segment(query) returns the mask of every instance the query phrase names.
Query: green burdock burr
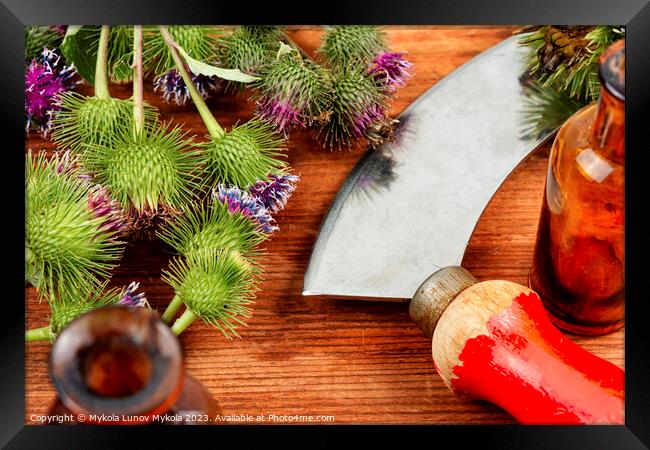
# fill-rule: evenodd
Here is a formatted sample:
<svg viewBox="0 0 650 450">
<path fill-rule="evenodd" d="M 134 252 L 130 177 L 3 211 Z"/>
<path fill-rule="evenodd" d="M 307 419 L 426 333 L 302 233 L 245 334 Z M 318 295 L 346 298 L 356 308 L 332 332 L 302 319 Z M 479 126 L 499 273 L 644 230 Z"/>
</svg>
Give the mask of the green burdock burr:
<svg viewBox="0 0 650 450">
<path fill-rule="evenodd" d="M 166 27 L 175 42 L 184 49 L 194 58 L 201 61 L 212 61 L 216 56 L 217 42 L 216 31 L 214 27 L 197 25 L 171 25 Z M 145 73 L 153 73 L 156 77 L 174 68 L 175 63 L 171 53 L 157 27 L 152 26 L 144 28 L 143 34 L 144 42 L 143 65 Z"/>
<path fill-rule="evenodd" d="M 318 51 L 328 65 L 332 66 L 346 66 L 352 63 L 360 63 L 367 66 L 372 62 L 376 55 L 386 50 L 386 43 L 385 34 L 381 30 L 374 26 L 362 25 L 340 25 L 338 26 L 328 27 L 323 37 L 323 42 Z"/>
<path fill-rule="evenodd" d="M 209 205 L 200 204 L 186 208 L 178 216 L 159 231 L 158 236 L 169 245 L 183 257 L 193 257 L 209 251 L 226 253 L 230 251 L 255 259 L 258 255 L 254 248 L 265 240 L 268 235 L 261 231 L 258 222 L 246 215 L 240 210 L 231 212 L 226 204 L 219 201 L 215 198 Z M 161 317 L 164 322 L 169 323 L 183 304 L 182 298 L 176 294 Z"/>
<path fill-rule="evenodd" d="M 122 251 L 122 244 L 117 238 L 125 226 L 122 211 L 104 197 L 104 192 L 88 181 L 71 160 L 68 152 L 62 157 L 58 154 L 49 161 L 41 154 L 34 158 L 29 150 L 26 159 L 25 199 L 25 255 L 26 279 L 38 289 L 40 295 L 50 298 L 58 298 L 66 292 L 84 286 L 97 286 L 101 279 L 108 278 Z"/>
<path fill-rule="evenodd" d="M 240 252 L 231 250 L 218 250 L 213 248 L 197 252 L 193 252 L 182 258 L 174 258 L 168 271 L 164 272 L 163 279 L 173 287 L 179 304 L 183 304 L 186 308 L 182 315 L 175 321 L 171 328 L 176 334 L 180 334 L 198 318 L 220 330 L 229 339 L 232 335 L 239 336 L 236 330 L 237 325 L 245 325 L 244 318 L 249 318 L 256 288 L 255 281 L 260 271 L 253 259 L 243 256 Z"/>
<path fill-rule="evenodd" d="M 129 125 L 117 130 L 101 143 L 88 146 L 82 159 L 85 167 L 95 175 L 95 179 L 110 190 L 113 196 L 128 210 L 131 217 L 135 222 L 143 215 L 148 217 L 153 225 L 152 213 L 179 209 L 194 198 L 198 166 L 197 151 L 191 147 L 191 143 L 179 127 L 171 129 L 169 124 L 147 123 L 143 99 L 142 26 L 134 26 L 134 68 L 135 74 L 133 78 L 134 92 L 131 104 Z"/>
<path fill-rule="evenodd" d="M 238 186 L 244 188 L 262 180 L 267 180 L 271 174 L 282 174 L 287 165 L 285 161 L 279 160 L 285 150 L 284 141 L 275 131 L 271 124 L 257 117 L 241 125 L 236 125 L 227 131 L 220 126 L 210 111 L 202 97 L 192 82 L 191 77 L 177 49 L 177 45 L 165 26 L 159 27 L 177 67 L 188 89 L 195 105 L 208 130 L 208 141 L 198 145 L 201 160 L 206 174 L 208 187 L 212 188 L 221 183 Z"/>
<path fill-rule="evenodd" d="M 133 283 L 121 289 L 106 289 L 107 282 L 96 288 L 86 286 L 80 286 L 65 292 L 63 296 L 49 300 L 51 312 L 49 325 L 39 328 L 28 330 L 25 335 L 26 342 L 43 341 L 53 342 L 61 331 L 72 321 L 83 314 L 97 308 L 113 306 L 140 307 L 150 307 L 143 292 L 135 293 L 140 283 Z"/>
<path fill-rule="evenodd" d="M 59 147 L 82 153 L 87 152 L 90 147 L 108 142 L 123 130 L 131 129 L 133 120 L 133 101 L 112 98 L 109 92 L 107 71 L 110 27 L 105 25 L 101 29 L 98 46 L 94 85 L 94 96 L 89 97 L 73 92 L 69 92 L 61 95 L 61 107 L 53 121 L 53 129 L 52 138 Z M 145 118 L 150 121 L 154 120 L 156 116 L 155 109 L 147 105 L 144 109 Z"/>
<path fill-rule="evenodd" d="M 258 75 L 264 66 L 272 61 L 277 51 L 278 43 L 282 40 L 282 35 L 278 27 L 272 26 L 239 26 L 217 40 L 217 60 L 222 67 L 237 69 L 246 74 L 253 75 Z M 229 82 L 228 87 L 241 90 L 245 85 L 235 82 Z"/>
</svg>

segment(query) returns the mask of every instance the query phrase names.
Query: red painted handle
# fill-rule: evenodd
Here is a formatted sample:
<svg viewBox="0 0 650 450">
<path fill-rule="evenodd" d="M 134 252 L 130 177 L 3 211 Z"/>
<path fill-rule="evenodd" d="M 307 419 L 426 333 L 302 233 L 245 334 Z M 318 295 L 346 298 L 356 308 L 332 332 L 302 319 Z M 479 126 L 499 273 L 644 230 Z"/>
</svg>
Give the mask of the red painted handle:
<svg viewBox="0 0 650 450">
<path fill-rule="evenodd" d="M 502 407 L 520 422 L 526 424 L 624 424 L 624 371 L 613 364 L 586 351 L 561 333 L 550 321 L 537 294 L 523 289 L 521 294 L 514 298 L 511 305 L 490 317 L 486 324 L 489 334 L 481 334 L 466 341 L 459 356 L 459 363 L 452 369 L 455 376 L 451 381 L 451 387 L 456 392 L 492 402 Z"/>
</svg>

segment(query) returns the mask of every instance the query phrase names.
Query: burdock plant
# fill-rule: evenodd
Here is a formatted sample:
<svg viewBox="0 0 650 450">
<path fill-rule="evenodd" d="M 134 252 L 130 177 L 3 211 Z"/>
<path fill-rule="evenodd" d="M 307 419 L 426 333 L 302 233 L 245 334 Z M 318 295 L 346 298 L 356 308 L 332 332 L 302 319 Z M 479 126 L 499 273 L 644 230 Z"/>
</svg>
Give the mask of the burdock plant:
<svg viewBox="0 0 650 450">
<path fill-rule="evenodd" d="M 201 255 L 206 256 L 206 251 L 218 251 L 224 254 L 232 252 L 249 257 L 255 257 L 254 248 L 266 239 L 266 235 L 259 230 L 259 225 L 241 211 L 231 212 L 227 206 L 215 199 L 208 205 L 200 204 L 196 206 L 186 208 L 175 220 L 166 225 L 158 234 L 161 239 L 169 245 L 184 258 L 190 258 L 188 264 L 199 260 Z M 169 323 L 183 304 L 183 298 L 177 293 L 174 297 L 161 317 L 163 321 Z M 208 255 L 216 257 L 216 253 Z"/>
<path fill-rule="evenodd" d="M 527 104 L 524 112 L 528 128 L 525 133 L 535 137 L 557 128 L 575 112 L 590 103 L 597 100 L 600 94 L 600 83 L 598 77 L 598 59 L 606 48 L 617 40 L 625 37 L 625 29 L 614 26 L 571 26 L 548 25 L 523 28 L 520 44 L 529 49 L 528 63 L 529 77 L 527 84 Z"/>
<path fill-rule="evenodd" d="M 37 57 L 43 52 L 44 48 L 51 50 L 53 50 L 61 45 L 65 32 L 57 26 L 25 26 L 25 60 L 28 62 Z"/>
<path fill-rule="evenodd" d="M 327 120 L 330 106 L 332 86 L 328 71 L 323 67 L 308 59 L 303 58 L 299 51 L 281 42 L 280 47 L 274 60 L 266 64 L 261 71 L 260 81 L 255 82 L 256 91 L 257 112 L 261 117 L 270 121 L 282 133 L 286 136 L 291 128 L 297 126 L 306 127 L 315 122 Z"/>
<path fill-rule="evenodd" d="M 84 164 L 95 176 L 98 182 L 107 187 L 124 208 L 128 209 L 133 217 L 159 210 L 176 209 L 191 201 L 194 195 L 193 189 L 196 185 L 196 177 L 197 163 L 196 152 L 190 149 L 190 142 L 185 139 L 185 134 L 178 128 L 170 129 L 169 125 L 159 125 L 157 122 L 147 124 L 143 98 L 142 39 L 142 26 L 134 26 L 134 68 L 135 74 L 133 78 L 134 94 L 130 112 L 131 120 L 127 126 L 117 130 L 102 143 L 88 146 L 83 158 Z"/>
<path fill-rule="evenodd" d="M 26 130 L 37 129 L 45 137 L 52 127 L 52 118 L 60 108 L 61 95 L 73 88 L 80 82 L 75 79 L 76 71 L 74 67 L 64 65 L 59 54 L 52 50 L 45 48 L 26 68 L 24 90 Z"/>
<path fill-rule="evenodd" d="M 101 29 L 98 45 L 94 82 L 94 96 L 88 97 L 73 92 L 69 92 L 61 95 L 61 107 L 54 120 L 52 137 L 59 147 L 72 149 L 77 152 L 83 152 L 94 146 L 108 142 L 125 129 L 131 129 L 133 120 L 132 113 L 134 105 L 133 101 L 113 98 L 109 94 L 107 68 L 110 28 L 105 25 Z M 144 106 L 144 113 L 147 120 L 153 120 L 156 116 L 155 110 L 149 106 Z"/>
<path fill-rule="evenodd" d="M 260 270 L 254 260 L 246 257 L 237 251 L 208 248 L 200 252 L 192 252 L 185 257 L 175 258 L 171 262 L 169 271 L 164 272 L 163 279 L 173 287 L 179 304 L 183 304 L 186 308 L 182 315 L 175 321 L 171 328 L 176 334 L 180 334 L 198 318 L 220 330 L 228 339 L 233 335 L 238 336 L 236 329 L 237 325 L 245 325 L 244 318 L 250 317 L 254 294 L 257 288 L 255 282 Z"/>
<path fill-rule="evenodd" d="M 69 156 L 56 155 L 49 162 L 42 153 L 34 158 L 29 150 L 26 159 L 25 197 L 25 257 L 26 279 L 38 289 L 40 295 L 54 301 L 74 289 L 84 286 L 97 287 L 102 279 L 108 278 L 121 254 L 122 244 L 117 238 L 125 224 L 115 220 L 123 214 L 110 202 L 97 202 L 97 188 L 84 177 Z"/>
<path fill-rule="evenodd" d="M 372 144 L 379 144 L 389 137 L 392 131 L 392 122 L 387 116 L 389 97 L 386 91 L 380 87 L 380 82 L 367 69 L 364 65 L 357 63 L 344 66 L 338 66 L 332 69 L 333 88 L 332 101 L 332 108 L 330 120 L 319 127 L 319 137 L 331 148 L 339 148 L 350 145 L 351 140 L 364 137 Z"/>
<path fill-rule="evenodd" d="M 343 25 L 339 26 L 328 27 L 323 37 L 323 43 L 319 50 L 326 63 L 331 66 L 346 66 L 352 63 L 360 63 L 369 66 L 377 55 L 386 50 L 385 34 L 375 26 L 359 25 Z"/>
<path fill-rule="evenodd" d="M 54 341 L 60 332 L 72 321 L 81 315 L 97 308 L 113 306 L 138 307 L 150 308 L 144 293 L 135 293 L 140 283 L 133 283 L 121 289 L 112 289 L 106 290 L 106 282 L 100 286 L 92 289 L 88 286 L 78 286 L 64 293 L 64 295 L 50 301 L 51 316 L 49 325 L 39 328 L 28 330 L 24 336 L 27 342 L 40 341 Z"/>
<path fill-rule="evenodd" d="M 227 131 L 220 126 L 210 111 L 202 97 L 191 81 L 191 77 L 179 53 L 177 45 L 165 27 L 161 27 L 161 32 L 167 43 L 178 70 L 189 89 L 190 94 L 195 105 L 208 130 L 208 141 L 199 145 L 200 155 L 208 183 L 211 188 L 221 183 L 245 188 L 261 180 L 267 180 L 269 174 L 282 174 L 287 164 L 278 158 L 285 149 L 283 139 L 276 133 L 271 124 L 259 118 L 254 118 L 241 125 L 236 125 Z M 252 81 L 257 78 L 244 76 L 238 79 Z"/>
<path fill-rule="evenodd" d="M 174 102 L 179 105 L 184 105 L 190 97 L 187 86 L 175 67 L 171 53 L 157 27 L 145 27 L 144 32 L 144 45 L 145 49 L 143 54 L 144 68 L 145 73 L 151 73 L 155 74 L 154 83 L 154 91 L 160 92 L 165 100 Z M 214 28 L 207 26 L 172 26 L 166 27 L 174 41 L 196 60 L 210 62 L 216 58 L 217 39 Z M 220 80 L 213 76 L 207 76 L 199 74 L 191 74 L 193 84 L 201 94 L 204 99 L 221 87 Z"/>
<path fill-rule="evenodd" d="M 279 29 L 274 26 L 240 26 L 233 29 L 230 33 L 218 38 L 217 59 L 222 67 L 237 69 L 246 74 L 253 75 L 259 75 L 262 68 L 273 60 L 281 34 Z M 242 83 L 231 83 L 227 86 L 239 89 L 243 88 Z"/>
<path fill-rule="evenodd" d="M 389 96 L 399 87 L 403 86 L 411 75 L 412 64 L 404 59 L 404 52 L 388 52 L 384 33 L 375 26 L 330 26 L 324 35 L 322 44 L 318 51 L 324 61 L 332 71 L 333 89 L 332 111 L 330 121 L 320 125 L 319 135 L 330 148 L 339 148 L 350 145 L 352 139 L 365 138 L 371 146 L 376 146 L 393 137 L 395 122 L 388 117 Z"/>
<path fill-rule="evenodd" d="M 210 61 L 214 59 L 216 54 L 217 41 L 214 28 L 209 26 L 170 25 L 165 27 L 174 41 L 195 59 L 202 61 Z M 175 68 L 174 59 L 163 37 L 159 32 L 158 27 L 145 27 L 143 32 L 144 46 L 143 61 L 145 73 L 152 73 L 157 77 Z"/>
</svg>

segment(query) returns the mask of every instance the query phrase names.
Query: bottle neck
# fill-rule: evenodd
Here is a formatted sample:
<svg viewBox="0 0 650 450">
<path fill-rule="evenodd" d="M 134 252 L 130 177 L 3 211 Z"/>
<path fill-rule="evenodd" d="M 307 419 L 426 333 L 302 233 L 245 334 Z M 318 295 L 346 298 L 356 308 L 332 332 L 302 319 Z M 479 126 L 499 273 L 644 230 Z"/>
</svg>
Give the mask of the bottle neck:
<svg viewBox="0 0 650 450">
<path fill-rule="evenodd" d="M 601 90 L 601 95 L 598 103 L 596 117 L 591 129 L 590 142 L 592 149 L 598 153 L 602 157 L 616 163 L 623 164 L 625 156 L 625 114 L 624 101 L 614 96 L 604 87 Z"/>
<path fill-rule="evenodd" d="M 128 416 L 137 416 L 139 422 L 150 420 L 157 414 L 163 414 L 172 407 L 182 390 L 184 374 L 180 346 L 177 339 L 153 312 L 140 308 L 112 307 L 97 309 L 80 317 L 65 328 L 54 344 L 50 358 L 50 373 L 62 404 L 75 415 L 84 414 L 89 422 L 112 423 L 129 422 Z"/>
</svg>

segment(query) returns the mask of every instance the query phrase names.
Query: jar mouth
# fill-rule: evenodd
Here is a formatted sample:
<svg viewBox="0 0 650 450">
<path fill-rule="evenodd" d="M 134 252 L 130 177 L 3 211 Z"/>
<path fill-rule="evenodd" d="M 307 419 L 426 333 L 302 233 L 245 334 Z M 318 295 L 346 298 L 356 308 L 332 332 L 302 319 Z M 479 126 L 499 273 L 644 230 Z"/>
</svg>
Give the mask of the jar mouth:
<svg viewBox="0 0 650 450">
<path fill-rule="evenodd" d="M 71 412 L 99 416 L 104 415 L 102 422 L 115 422 L 128 415 L 151 415 L 164 412 L 174 403 L 180 393 L 183 375 L 181 349 L 176 337 L 167 326 L 160 321 L 155 313 L 141 308 L 110 307 L 96 309 L 71 322 L 61 333 L 54 343 L 50 357 L 50 374 L 61 401 Z"/>
</svg>

